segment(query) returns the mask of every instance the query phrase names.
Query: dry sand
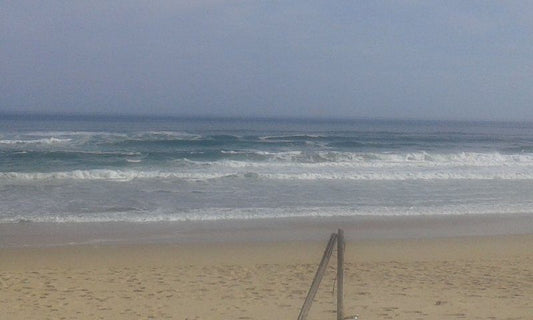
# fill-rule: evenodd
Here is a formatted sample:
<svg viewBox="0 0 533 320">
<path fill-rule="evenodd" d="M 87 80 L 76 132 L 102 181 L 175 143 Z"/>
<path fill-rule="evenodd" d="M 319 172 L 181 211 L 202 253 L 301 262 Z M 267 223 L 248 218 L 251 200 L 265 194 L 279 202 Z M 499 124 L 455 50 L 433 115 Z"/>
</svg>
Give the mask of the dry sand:
<svg viewBox="0 0 533 320">
<path fill-rule="evenodd" d="M 282 319 L 296 319 L 327 241 L 327 234 L 323 241 L 234 244 L 230 243 L 130 245 L 68 246 L 42 248 L 0 248 L 0 319 Z M 361 319 L 533 319 L 533 235 L 409 240 L 372 240 L 349 242 L 346 249 L 345 300 L 346 315 L 358 314 Z M 333 259 L 309 314 L 309 319 L 335 319 L 334 264 Z"/>
</svg>

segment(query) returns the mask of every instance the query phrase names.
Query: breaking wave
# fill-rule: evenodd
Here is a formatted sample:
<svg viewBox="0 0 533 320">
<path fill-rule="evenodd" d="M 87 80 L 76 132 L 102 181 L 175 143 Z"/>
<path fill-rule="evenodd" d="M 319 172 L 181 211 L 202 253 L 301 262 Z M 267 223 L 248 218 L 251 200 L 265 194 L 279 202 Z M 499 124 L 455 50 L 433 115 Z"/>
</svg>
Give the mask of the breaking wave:
<svg viewBox="0 0 533 320">
<path fill-rule="evenodd" d="M 50 137 L 48 138 L 34 139 L 30 139 L 24 140 L 18 139 L 10 140 L 12 139 L 0 140 L 0 144 L 9 145 L 20 145 L 31 144 L 29 145 L 40 144 L 46 145 L 55 144 L 59 144 L 69 142 L 73 139 L 67 138 L 60 138 Z"/>
<path fill-rule="evenodd" d="M 140 179 L 177 179 L 197 181 L 226 178 L 286 180 L 430 180 L 464 179 L 481 180 L 496 179 L 515 180 L 533 179 L 533 155 L 513 155 L 470 153 L 446 154 L 411 153 L 407 154 L 377 154 L 319 153 L 311 155 L 298 152 L 276 153 L 262 153 L 269 159 L 260 161 L 223 160 L 217 161 L 195 161 L 187 159 L 173 160 L 164 167 L 157 168 L 113 169 L 97 169 L 43 172 L 0 172 L 0 180 L 21 181 L 70 180 L 91 180 L 130 181 Z M 141 159 L 126 159 L 132 163 L 141 163 Z"/>
<path fill-rule="evenodd" d="M 131 222 L 135 223 L 158 222 L 212 221 L 244 220 L 294 218 L 313 218 L 371 216 L 391 217 L 398 216 L 431 216 L 476 215 L 527 214 L 531 212 L 528 208 L 517 206 L 496 207 L 485 205 L 470 206 L 466 208 L 460 205 L 450 205 L 445 207 L 433 208 L 413 208 L 381 207 L 377 208 L 367 207 L 297 207 L 283 208 L 263 207 L 229 208 L 216 207 L 197 209 L 190 209 L 171 211 L 159 209 L 152 210 L 142 210 L 135 208 L 112 208 L 98 212 L 78 214 L 57 214 L 51 213 L 29 216 L 16 215 L 8 217 L 0 217 L 0 223 L 40 223 L 45 222 L 50 223 L 117 222 Z"/>
</svg>

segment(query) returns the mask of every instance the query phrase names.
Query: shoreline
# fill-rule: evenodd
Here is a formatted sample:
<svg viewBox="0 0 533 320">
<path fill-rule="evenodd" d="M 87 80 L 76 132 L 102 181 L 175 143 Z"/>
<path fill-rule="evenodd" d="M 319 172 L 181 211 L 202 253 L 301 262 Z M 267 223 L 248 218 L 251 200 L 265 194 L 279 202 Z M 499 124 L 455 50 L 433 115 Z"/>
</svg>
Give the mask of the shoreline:
<svg viewBox="0 0 533 320">
<path fill-rule="evenodd" d="M 330 234 L 340 228 L 344 229 L 346 239 L 344 289 L 345 316 L 359 315 L 359 319 L 440 320 L 473 319 L 505 319 L 528 320 L 533 311 L 533 214 L 501 215 L 319 218 L 172 223 L 32 223 L 0 224 L 0 309 L 6 317 L 13 320 L 32 319 L 179 319 L 200 320 L 239 319 L 246 320 L 295 319 L 303 303 Z M 335 251 L 309 314 L 308 320 L 332 319 L 336 310 L 334 290 L 336 264 Z"/>
<path fill-rule="evenodd" d="M 52 223 L 28 222 L 0 224 L 0 248 L 21 247 L 42 247 L 88 245 L 145 244 L 219 243 L 316 241 L 340 228 L 345 230 L 348 241 L 401 239 L 422 239 L 533 234 L 533 214 L 446 215 L 408 216 L 377 216 L 288 218 L 244 220 L 165 222 L 98 222 Z"/>
</svg>

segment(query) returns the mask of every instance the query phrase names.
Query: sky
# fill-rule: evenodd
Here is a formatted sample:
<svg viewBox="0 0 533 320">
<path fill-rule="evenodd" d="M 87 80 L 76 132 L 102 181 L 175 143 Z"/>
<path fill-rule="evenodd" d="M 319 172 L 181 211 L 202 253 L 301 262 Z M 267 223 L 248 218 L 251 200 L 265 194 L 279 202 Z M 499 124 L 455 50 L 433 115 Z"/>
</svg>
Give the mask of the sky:
<svg viewBox="0 0 533 320">
<path fill-rule="evenodd" d="M 533 120 L 533 1 L 330 1 L 299 0 L 283 1 L 222 0 L 156 1 L 59 1 L 0 1 L 0 112 L 136 114 L 206 116 L 423 119 L 484 120 Z"/>
</svg>

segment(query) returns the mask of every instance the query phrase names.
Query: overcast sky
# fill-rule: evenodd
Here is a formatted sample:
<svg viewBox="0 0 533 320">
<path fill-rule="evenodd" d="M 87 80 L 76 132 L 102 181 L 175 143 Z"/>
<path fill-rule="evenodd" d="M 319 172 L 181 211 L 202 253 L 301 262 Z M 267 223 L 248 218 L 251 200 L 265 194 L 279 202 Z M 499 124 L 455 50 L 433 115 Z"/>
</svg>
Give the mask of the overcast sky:
<svg viewBox="0 0 533 320">
<path fill-rule="evenodd" d="M 533 2 L 525 1 L 249 1 L 196 0 L 181 1 L 0 1 L 0 111 L 198 115 L 235 116 L 390 118 L 494 120 L 533 120 Z"/>
</svg>

